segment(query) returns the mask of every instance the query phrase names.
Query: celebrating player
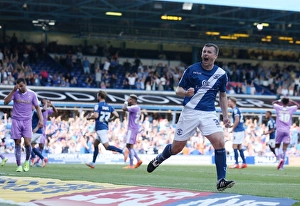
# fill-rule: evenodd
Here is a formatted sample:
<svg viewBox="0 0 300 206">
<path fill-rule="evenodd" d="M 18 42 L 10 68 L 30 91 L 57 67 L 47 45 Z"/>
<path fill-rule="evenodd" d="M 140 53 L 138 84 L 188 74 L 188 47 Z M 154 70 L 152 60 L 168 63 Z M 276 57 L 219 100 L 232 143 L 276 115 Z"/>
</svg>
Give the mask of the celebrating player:
<svg viewBox="0 0 300 206">
<path fill-rule="evenodd" d="M 231 124 L 228 118 L 228 107 L 226 91 L 226 86 L 228 79 L 225 71 L 221 68 L 215 65 L 214 63 L 218 56 L 219 49 L 215 44 L 209 43 L 204 45 L 201 56 L 202 61 L 189 66 L 185 71 L 176 90 L 176 94 L 184 98 L 183 104 L 184 106 L 176 126 L 176 133 L 172 144 L 168 144 L 164 149 L 163 152 L 156 157 L 148 164 L 147 171 L 150 173 L 154 171 L 161 163 L 173 155 L 175 155 L 182 151 L 186 144 L 188 139 L 195 133 L 198 127 L 202 133 L 212 144 L 215 150 L 215 158 L 217 174 L 217 190 L 221 191 L 232 187 L 236 182 L 225 180 L 227 167 L 225 146 L 223 129 L 218 119 L 215 109 L 215 100 L 217 93 L 219 93 L 220 105 L 222 110 L 224 126 L 229 127 Z"/>
</svg>

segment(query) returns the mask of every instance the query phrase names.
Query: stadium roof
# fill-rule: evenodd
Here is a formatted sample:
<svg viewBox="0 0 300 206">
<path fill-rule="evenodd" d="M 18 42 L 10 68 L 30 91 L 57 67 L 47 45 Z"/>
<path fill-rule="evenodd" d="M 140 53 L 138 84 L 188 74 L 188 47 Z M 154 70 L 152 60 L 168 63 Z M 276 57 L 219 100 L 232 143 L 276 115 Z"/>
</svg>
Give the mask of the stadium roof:
<svg viewBox="0 0 300 206">
<path fill-rule="evenodd" d="M 24 0 L 0 0 L 0 25 L 4 28 L 8 29 L 35 30 L 46 30 L 50 32 L 65 32 L 72 33 L 79 38 L 96 38 L 103 37 L 128 38 L 148 40 L 158 40 L 171 42 L 188 43 L 194 44 L 196 42 L 218 41 L 231 45 L 247 45 L 254 44 L 260 46 L 271 46 L 278 47 L 285 44 L 288 48 L 295 49 L 299 48 L 300 40 L 300 13 L 297 11 L 287 11 L 288 8 L 282 7 L 286 10 L 280 10 L 260 9 L 237 6 L 224 6 L 205 4 L 209 1 L 188 1 L 191 2 L 205 2 L 201 3 L 186 4 L 187 8 L 191 7 L 191 10 L 184 10 L 182 1 L 173 2 L 167 1 L 139 0 Z M 271 9 L 271 4 L 278 5 L 278 1 L 264 1 L 269 3 Z M 257 24 L 264 24 L 262 31 L 257 29 Z M 113 14 L 122 16 L 111 16 L 106 12 L 118 12 Z M 36 25 L 34 27 L 33 20 L 37 20 Z M 49 22 L 55 22 L 55 25 L 49 25 Z M 286 0 L 284 3 L 290 4 Z M 251 2 L 259 2 L 257 0 Z M 298 8 L 295 4 L 294 8 Z"/>
</svg>

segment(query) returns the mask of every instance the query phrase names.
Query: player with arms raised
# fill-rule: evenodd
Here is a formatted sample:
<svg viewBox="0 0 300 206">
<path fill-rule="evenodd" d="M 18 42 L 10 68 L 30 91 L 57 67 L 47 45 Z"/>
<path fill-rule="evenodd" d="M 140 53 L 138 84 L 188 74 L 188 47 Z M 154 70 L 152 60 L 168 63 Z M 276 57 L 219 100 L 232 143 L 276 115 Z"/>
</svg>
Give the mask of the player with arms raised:
<svg viewBox="0 0 300 206">
<path fill-rule="evenodd" d="M 296 112 L 299 107 L 298 103 L 286 97 L 284 97 L 280 100 L 276 100 L 272 102 L 273 106 L 276 111 L 276 133 L 275 148 L 275 152 L 277 157 L 280 161 L 277 167 L 278 170 L 283 170 L 284 160 L 285 162 L 286 152 L 287 148 L 290 143 L 290 128 L 292 124 L 292 115 Z M 282 152 L 281 154 L 279 149 L 282 142 L 283 143 Z M 292 107 L 287 105 L 292 104 Z"/>
</svg>

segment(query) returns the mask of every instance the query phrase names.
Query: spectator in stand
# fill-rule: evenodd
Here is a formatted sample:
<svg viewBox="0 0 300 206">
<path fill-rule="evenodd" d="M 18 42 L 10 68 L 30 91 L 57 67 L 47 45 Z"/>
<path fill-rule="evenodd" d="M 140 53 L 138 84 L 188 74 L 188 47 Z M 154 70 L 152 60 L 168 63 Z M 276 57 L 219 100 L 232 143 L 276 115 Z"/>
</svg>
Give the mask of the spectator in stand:
<svg viewBox="0 0 300 206">
<path fill-rule="evenodd" d="M 110 67 L 110 63 L 111 65 L 109 58 L 106 58 L 106 60 L 104 64 L 103 69 L 105 71 L 109 71 Z"/>
<path fill-rule="evenodd" d="M 129 83 L 127 78 L 126 77 L 123 81 L 123 89 L 129 89 Z"/>
<path fill-rule="evenodd" d="M 72 76 L 70 72 L 67 72 L 64 76 L 65 80 L 68 80 L 70 82 L 72 80 Z"/>
<path fill-rule="evenodd" d="M 151 70 L 146 77 L 145 81 L 145 85 L 150 85 L 152 89 L 153 80 L 152 82 L 153 77 L 153 73 Z"/>
<path fill-rule="evenodd" d="M 281 89 L 281 95 L 286 96 L 288 96 L 289 92 L 288 93 L 288 88 L 287 84 L 283 84 L 282 88 Z"/>
<path fill-rule="evenodd" d="M 101 90 L 102 89 L 106 89 L 106 83 L 102 81 L 100 85 Z"/>
<path fill-rule="evenodd" d="M 288 96 L 293 96 L 294 94 L 294 85 L 292 82 L 288 87 Z"/>
<path fill-rule="evenodd" d="M 257 94 L 256 89 L 253 82 L 251 82 L 250 87 L 250 94 L 253 95 Z"/>
<path fill-rule="evenodd" d="M 99 59 L 98 58 L 97 56 L 94 60 L 93 67 L 93 68 L 95 72 L 97 68 L 100 68 L 100 63 L 101 63 Z"/>
<path fill-rule="evenodd" d="M 144 75 L 143 71 L 143 67 L 141 65 L 138 69 L 137 78 L 141 80 L 142 80 L 142 79 Z"/>
<path fill-rule="evenodd" d="M 174 68 L 176 69 L 171 69 L 171 72 L 173 76 L 173 85 L 171 85 L 173 90 L 175 91 L 179 83 L 179 81 L 181 77 L 180 72 L 178 68 Z"/>
<path fill-rule="evenodd" d="M 66 87 L 66 81 L 65 77 L 62 77 L 60 84 L 61 87 Z"/>
<path fill-rule="evenodd" d="M 94 80 L 92 75 L 91 74 L 89 75 L 88 76 L 85 81 L 87 87 L 92 87 L 94 83 Z"/>
<path fill-rule="evenodd" d="M 297 96 L 299 95 L 300 82 L 300 78 L 299 75 L 296 75 L 295 79 L 294 80 L 294 94 L 292 95 Z"/>
<path fill-rule="evenodd" d="M 142 82 L 140 79 L 137 79 L 135 85 L 135 89 L 138 90 L 143 90 L 145 89 L 141 87 L 143 87 Z"/>
<path fill-rule="evenodd" d="M 39 75 L 35 73 L 34 76 L 34 81 L 33 85 L 36 86 L 41 86 L 41 79 Z"/>
<path fill-rule="evenodd" d="M 233 86 L 229 86 L 228 94 L 235 94 L 236 93 L 234 89 L 233 90 Z"/>
<path fill-rule="evenodd" d="M 8 82 L 8 77 L 4 77 L 2 81 L 2 85 L 9 85 Z"/>
<path fill-rule="evenodd" d="M 76 64 L 80 66 L 81 64 L 82 66 L 82 61 L 83 55 L 80 48 L 77 49 L 76 58 Z"/>
<path fill-rule="evenodd" d="M 103 70 L 102 80 L 106 85 L 110 82 L 111 76 L 107 70 Z"/>
<path fill-rule="evenodd" d="M 90 74 L 90 62 L 86 56 L 83 62 L 82 61 L 83 70 L 84 74 L 87 74 L 85 75 Z"/>
<path fill-rule="evenodd" d="M 95 77 L 96 87 L 99 88 L 100 88 L 100 85 L 102 77 L 102 70 L 101 72 L 99 65 L 97 68 L 96 66 L 95 73 Z"/>
<path fill-rule="evenodd" d="M 70 87 L 70 83 L 68 79 L 65 79 L 65 87 Z"/>
<path fill-rule="evenodd" d="M 15 79 L 11 73 L 8 77 L 8 85 L 14 85 L 15 83 Z"/>
<path fill-rule="evenodd" d="M 61 84 L 60 79 L 57 74 L 54 74 L 51 80 L 51 85 L 55 87 L 56 87 L 60 86 L 60 82 Z"/>
<path fill-rule="evenodd" d="M 41 72 L 41 78 L 42 76 L 41 83 L 42 86 L 46 86 L 48 83 L 48 79 L 49 75 L 46 69 L 43 69 Z"/>
<path fill-rule="evenodd" d="M 159 80 L 160 80 L 159 83 L 159 89 L 157 89 L 163 91 L 166 90 L 166 80 L 167 82 L 165 75 L 164 75 L 162 76 L 161 76 Z"/>
<path fill-rule="evenodd" d="M 236 65 L 234 63 L 232 66 L 232 72 L 231 72 L 229 77 L 229 81 L 235 82 L 239 82 L 239 75 L 237 71 Z"/>
<path fill-rule="evenodd" d="M 146 84 L 145 90 L 147 91 L 151 91 L 151 82 L 149 80 Z"/>
<path fill-rule="evenodd" d="M 115 88 L 116 86 L 118 77 L 114 74 L 112 74 L 110 80 L 109 85 L 110 83 L 110 88 Z"/>
<path fill-rule="evenodd" d="M 135 84 L 137 77 L 138 77 L 136 73 L 127 73 L 126 76 L 127 80 L 128 78 L 129 89 L 135 89 Z"/>
<path fill-rule="evenodd" d="M 71 81 L 70 83 L 70 87 L 78 87 L 78 85 L 77 78 L 74 76 Z"/>
</svg>

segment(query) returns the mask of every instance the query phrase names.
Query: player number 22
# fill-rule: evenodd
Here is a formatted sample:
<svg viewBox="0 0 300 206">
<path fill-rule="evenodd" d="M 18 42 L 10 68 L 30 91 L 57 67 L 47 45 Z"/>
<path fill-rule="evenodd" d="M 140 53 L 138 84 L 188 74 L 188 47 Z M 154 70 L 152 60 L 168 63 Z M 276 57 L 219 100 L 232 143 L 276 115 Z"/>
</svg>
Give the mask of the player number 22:
<svg viewBox="0 0 300 206">
<path fill-rule="evenodd" d="M 109 112 L 101 112 L 99 119 L 100 122 L 105 122 L 103 121 L 108 122 L 109 118 L 110 118 L 110 114 L 112 113 Z"/>
</svg>

